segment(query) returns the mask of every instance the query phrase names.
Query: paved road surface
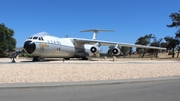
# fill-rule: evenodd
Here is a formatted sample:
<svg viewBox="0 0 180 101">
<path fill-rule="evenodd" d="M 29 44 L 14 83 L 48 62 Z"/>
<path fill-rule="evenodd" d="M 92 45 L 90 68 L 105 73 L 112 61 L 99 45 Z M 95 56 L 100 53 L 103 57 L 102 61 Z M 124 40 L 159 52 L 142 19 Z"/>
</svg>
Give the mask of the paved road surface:
<svg viewBox="0 0 180 101">
<path fill-rule="evenodd" d="M 179 78 L 177 79 L 157 80 L 156 81 L 136 82 L 115 83 L 100 84 L 82 85 L 73 85 L 65 86 L 67 85 L 61 86 L 52 86 L 46 87 L 48 86 L 40 87 L 26 87 L 20 88 L 22 87 L 4 88 L 0 87 L 0 101 L 180 101 L 180 80 Z"/>
</svg>

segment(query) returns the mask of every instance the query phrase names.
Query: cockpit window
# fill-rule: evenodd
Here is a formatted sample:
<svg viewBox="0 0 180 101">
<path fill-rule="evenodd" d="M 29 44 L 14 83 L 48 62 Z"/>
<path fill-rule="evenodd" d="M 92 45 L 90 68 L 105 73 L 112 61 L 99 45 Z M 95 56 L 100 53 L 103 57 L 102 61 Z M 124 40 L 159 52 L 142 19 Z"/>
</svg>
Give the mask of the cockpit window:
<svg viewBox="0 0 180 101">
<path fill-rule="evenodd" d="M 44 41 L 44 40 L 41 36 L 41 40 Z"/>
<path fill-rule="evenodd" d="M 45 40 L 41 37 L 39 37 L 38 40 L 40 40 L 44 41 Z"/>
<path fill-rule="evenodd" d="M 33 37 L 33 39 L 38 39 L 38 37 Z"/>
<path fill-rule="evenodd" d="M 32 39 L 32 37 L 27 38 L 30 39 Z"/>
</svg>

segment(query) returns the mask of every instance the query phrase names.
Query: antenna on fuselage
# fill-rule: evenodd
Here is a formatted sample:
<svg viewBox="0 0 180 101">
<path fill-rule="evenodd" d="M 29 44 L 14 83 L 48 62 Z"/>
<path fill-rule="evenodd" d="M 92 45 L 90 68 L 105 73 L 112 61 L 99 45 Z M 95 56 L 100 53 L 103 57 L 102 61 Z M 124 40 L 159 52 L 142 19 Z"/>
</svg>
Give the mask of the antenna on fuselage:
<svg viewBox="0 0 180 101">
<path fill-rule="evenodd" d="M 96 29 L 92 29 L 88 30 L 83 30 L 79 32 L 94 32 L 92 40 L 96 40 L 97 34 L 97 33 L 101 31 L 102 32 L 114 32 L 114 30 L 108 30 Z"/>
</svg>

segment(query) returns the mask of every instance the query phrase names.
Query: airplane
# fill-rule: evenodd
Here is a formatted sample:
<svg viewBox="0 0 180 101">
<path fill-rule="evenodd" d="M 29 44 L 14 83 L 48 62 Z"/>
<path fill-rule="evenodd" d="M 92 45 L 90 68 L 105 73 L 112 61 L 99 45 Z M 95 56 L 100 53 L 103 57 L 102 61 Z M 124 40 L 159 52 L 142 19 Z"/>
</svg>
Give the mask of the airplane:
<svg viewBox="0 0 180 101">
<path fill-rule="evenodd" d="M 93 37 L 92 39 L 74 38 L 61 38 L 49 35 L 47 32 L 42 32 L 35 34 L 31 36 L 25 41 L 24 46 L 23 48 L 25 52 L 33 57 L 33 60 L 31 61 L 39 61 L 44 58 L 63 58 L 67 60 L 68 60 L 71 58 L 80 58 L 83 60 L 88 60 L 88 58 L 92 56 L 97 55 L 100 53 L 100 46 L 115 46 L 113 50 L 112 51 L 112 55 L 119 55 L 120 53 L 120 49 L 117 47 L 119 46 L 134 47 L 142 48 L 157 49 L 162 50 L 166 50 L 166 48 L 158 47 L 146 46 L 142 45 L 130 44 L 117 42 L 105 41 L 100 40 L 96 40 L 97 33 L 101 31 L 102 32 L 114 32 L 114 30 L 105 30 L 95 29 L 92 29 L 88 30 L 83 30 L 79 32 L 94 32 Z"/>
</svg>

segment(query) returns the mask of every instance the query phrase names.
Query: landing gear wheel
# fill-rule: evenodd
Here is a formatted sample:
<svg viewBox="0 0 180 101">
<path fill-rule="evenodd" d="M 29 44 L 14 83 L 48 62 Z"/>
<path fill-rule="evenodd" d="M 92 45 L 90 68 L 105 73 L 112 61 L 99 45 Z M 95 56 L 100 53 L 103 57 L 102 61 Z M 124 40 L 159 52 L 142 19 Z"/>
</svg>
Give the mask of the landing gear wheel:
<svg viewBox="0 0 180 101">
<path fill-rule="evenodd" d="M 41 61 L 41 58 L 38 56 L 35 57 L 34 56 L 32 61 L 34 62 L 38 62 Z"/>
<path fill-rule="evenodd" d="M 88 60 L 88 58 L 84 57 L 83 56 L 82 60 Z"/>
<path fill-rule="evenodd" d="M 66 60 L 70 60 L 70 58 L 63 58 Z"/>
</svg>

